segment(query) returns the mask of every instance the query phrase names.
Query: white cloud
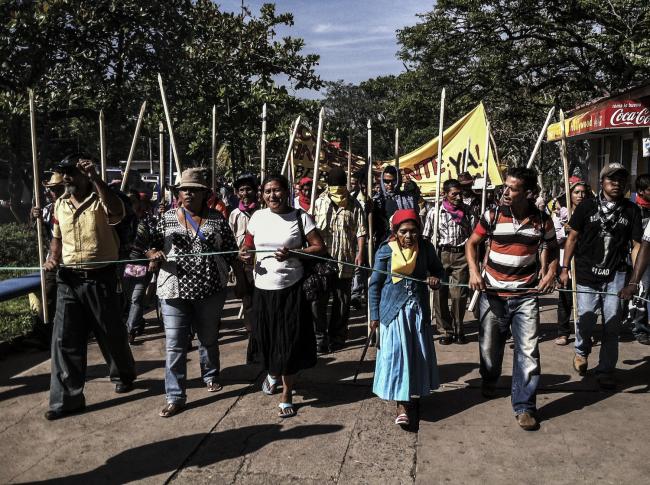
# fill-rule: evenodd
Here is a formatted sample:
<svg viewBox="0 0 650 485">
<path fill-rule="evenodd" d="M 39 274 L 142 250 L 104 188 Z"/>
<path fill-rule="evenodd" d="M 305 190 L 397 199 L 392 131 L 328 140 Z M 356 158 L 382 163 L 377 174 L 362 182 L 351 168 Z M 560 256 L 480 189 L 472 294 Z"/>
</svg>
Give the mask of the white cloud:
<svg viewBox="0 0 650 485">
<path fill-rule="evenodd" d="M 355 36 L 343 38 L 339 38 L 336 40 L 325 40 L 315 41 L 308 44 L 308 47 L 319 49 L 328 49 L 368 43 L 388 41 L 394 40 L 394 34 L 389 34 L 368 36 Z"/>
</svg>

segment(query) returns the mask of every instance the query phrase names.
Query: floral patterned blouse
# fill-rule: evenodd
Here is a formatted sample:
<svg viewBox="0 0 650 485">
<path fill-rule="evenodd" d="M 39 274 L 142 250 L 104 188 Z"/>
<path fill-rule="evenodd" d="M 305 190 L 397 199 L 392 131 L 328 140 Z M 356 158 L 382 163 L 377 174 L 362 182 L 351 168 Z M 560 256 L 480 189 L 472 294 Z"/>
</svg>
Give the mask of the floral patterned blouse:
<svg viewBox="0 0 650 485">
<path fill-rule="evenodd" d="M 187 228 L 179 222 L 176 208 L 163 213 L 151 235 L 151 247 L 163 251 L 168 260 L 162 263 L 157 280 L 157 294 L 160 299 L 173 299 L 178 298 L 192 300 L 202 299 L 213 295 L 227 286 L 229 267 L 236 257 L 236 253 L 222 255 L 173 257 L 179 255 L 226 251 L 237 251 L 236 241 L 227 221 L 219 212 L 209 209 L 206 218 L 201 221 L 200 230 L 204 236 L 204 240 L 196 234 L 189 224 Z"/>
</svg>

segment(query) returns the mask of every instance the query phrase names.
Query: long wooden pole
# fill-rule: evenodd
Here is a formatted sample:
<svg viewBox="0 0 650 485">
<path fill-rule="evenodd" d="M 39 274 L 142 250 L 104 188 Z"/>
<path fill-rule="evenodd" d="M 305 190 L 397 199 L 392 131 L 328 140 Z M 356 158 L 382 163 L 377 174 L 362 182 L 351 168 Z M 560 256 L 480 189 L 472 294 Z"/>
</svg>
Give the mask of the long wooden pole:
<svg viewBox="0 0 650 485">
<path fill-rule="evenodd" d="M 141 107 L 138 118 L 131 146 L 123 176 L 120 188 L 121 192 L 125 190 L 131 165 L 135 152 L 144 115 L 146 108 L 146 101 L 144 101 Z"/>
<path fill-rule="evenodd" d="M 289 162 L 289 158 L 294 146 L 295 140 L 300 124 L 301 116 L 298 116 L 294 123 L 292 133 L 289 141 L 289 145 L 286 153 L 281 172 L 283 176 Z"/>
<path fill-rule="evenodd" d="M 178 154 L 177 148 L 174 136 L 171 118 L 168 107 L 166 96 L 164 89 L 162 77 L 158 73 L 158 79 L 164 111 L 169 135 L 170 142 L 172 149 L 174 157 L 175 164 L 177 172 L 180 177 L 181 171 L 181 160 Z"/>
<path fill-rule="evenodd" d="M 37 152 L 36 131 L 36 117 L 33 91 L 30 88 L 29 93 L 30 125 L 31 131 L 31 145 L 32 151 L 33 173 L 34 199 L 36 207 L 41 208 L 40 187 L 41 189 L 40 175 L 40 171 Z M 43 222 L 41 216 L 37 220 L 37 243 L 39 259 L 41 290 L 41 296 L 42 310 L 44 323 L 48 324 L 50 321 L 47 304 L 45 282 L 45 278 L 43 266 L 45 262 L 45 258 L 43 246 Z"/>
<path fill-rule="evenodd" d="M 484 149 L 483 172 L 483 182 L 481 202 L 481 215 L 485 212 L 486 206 L 487 197 L 488 177 L 488 170 L 490 147 L 490 123 L 489 120 L 486 124 L 486 135 Z"/>
<path fill-rule="evenodd" d="M 368 210 L 368 207 L 372 207 L 373 181 L 373 167 L 372 144 L 372 127 L 371 120 L 368 118 L 367 127 L 367 166 L 366 209 L 368 216 L 368 266 L 372 268 L 374 265 L 374 242 L 373 240 L 374 232 L 372 210 Z M 367 326 L 368 338 L 370 339 L 372 332 L 370 325 L 370 297 L 367 300 Z M 370 282 L 371 272 L 368 273 L 368 285 Z"/>
<path fill-rule="evenodd" d="M 545 136 L 548 127 L 555 112 L 555 107 L 551 107 L 548 113 L 547 117 L 543 126 L 540 132 L 535 146 L 527 163 L 526 167 L 531 168 Z"/>
<path fill-rule="evenodd" d="M 318 187 L 319 172 L 320 158 L 320 153 L 322 141 L 323 126 L 324 118 L 324 106 L 319 113 L 319 117 L 317 137 L 316 148 L 314 160 L 314 174 L 313 179 L 310 205 L 309 212 L 313 216 L 316 194 Z"/>
<path fill-rule="evenodd" d="M 399 173 L 400 166 L 399 153 L 399 128 L 395 128 L 395 144 L 394 148 L 395 152 L 394 158 L 395 156 L 395 167 L 398 173 Z"/>
<path fill-rule="evenodd" d="M 566 140 L 565 121 L 564 111 L 560 109 L 561 140 L 560 141 L 560 153 L 563 164 L 564 183 L 567 212 L 570 220 L 573 211 L 571 203 L 569 176 L 569 164 Z M 571 281 L 573 291 L 572 296 L 573 310 L 574 326 L 577 325 L 578 315 L 576 284 L 575 258 L 572 258 L 570 265 Z"/>
<path fill-rule="evenodd" d="M 100 173 L 102 181 L 106 182 L 106 151 L 105 128 L 105 119 L 103 110 L 100 110 L 99 117 L 99 124 L 100 146 Z"/>
<path fill-rule="evenodd" d="M 164 126 L 161 120 L 159 123 L 159 188 L 160 192 L 158 204 L 163 204 L 165 201 L 165 176 L 164 153 L 165 149 L 164 142 Z"/>
<path fill-rule="evenodd" d="M 445 102 L 445 90 L 443 87 L 441 94 L 440 106 L 439 125 L 438 150 L 437 157 L 437 170 L 435 200 L 434 227 L 433 239 L 432 242 L 437 249 L 438 241 L 439 223 L 440 201 L 440 194 L 441 174 L 443 162 L 443 147 L 444 139 L 443 141 L 444 124 Z"/>
<path fill-rule="evenodd" d="M 483 166 L 483 184 L 481 200 L 481 216 L 485 213 L 487 196 L 488 176 L 488 167 L 490 148 L 490 124 L 488 120 L 486 124 L 486 133 Z M 473 311 L 479 297 L 480 293 L 479 291 L 474 291 L 468 306 L 468 311 Z M 485 276 L 485 268 L 483 268 L 481 275 Z"/>
<path fill-rule="evenodd" d="M 216 126 L 216 105 L 213 105 L 212 110 L 212 118 L 211 155 L 211 187 L 213 191 L 216 191 L 216 181 L 217 151 Z"/>
<path fill-rule="evenodd" d="M 352 134 L 351 131 L 348 137 L 348 147 L 347 168 L 347 187 L 348 191 L 351 190 L 351 160 L 352 162 L 351 144 Z"/>
<path fill-rule="evenodd" d="M 266 167 L 266 148 L 267 126 L 267 104 L 264 102 L 262 110 L 262 129 L 260 161 L 261 168 L 260 173 L 261 176 L 260 183 L 265 179 L 267 170 Z"/>
</svg>

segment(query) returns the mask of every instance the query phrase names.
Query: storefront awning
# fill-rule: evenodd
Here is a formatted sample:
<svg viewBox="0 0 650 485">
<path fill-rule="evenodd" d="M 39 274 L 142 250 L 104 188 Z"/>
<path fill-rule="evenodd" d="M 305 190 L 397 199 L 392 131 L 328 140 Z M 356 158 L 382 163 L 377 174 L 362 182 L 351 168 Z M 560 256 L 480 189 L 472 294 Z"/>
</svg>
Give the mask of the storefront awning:
<svg viewBox="0 0 650 485">
<path fill-rule="evenodd" d="M 565 131 L 567 138 L 575 137 L 605 130 L 635 129 L 645 127 L 650 127 L 650 100 L 645 98 L 641 100 L 630 99 L 622 100 L 610 100 L 592 107 L 585 111 L 565 120 Z M 549 126 L 547 130 L 547 142 L 557 141 L 561 139 L 561 127 L 559 122 Z"/>
</svg>

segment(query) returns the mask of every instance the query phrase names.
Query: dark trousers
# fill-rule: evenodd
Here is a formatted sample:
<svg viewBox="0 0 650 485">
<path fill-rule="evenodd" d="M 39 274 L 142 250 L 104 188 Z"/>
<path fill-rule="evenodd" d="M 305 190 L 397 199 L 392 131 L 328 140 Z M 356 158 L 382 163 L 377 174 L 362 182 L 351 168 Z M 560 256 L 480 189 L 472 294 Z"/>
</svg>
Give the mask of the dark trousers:
<svg viewBox="0 0 650 485">
<path fill-rule="evenodd" d="M 102 353 L 109 367 L 111 381 L 128 384 L 135 380 L 135 365 L 128 342 L 127 330 L 122 320 L 122 314 L 119 310 L 121 301 L 120 296 L 117 292 L 118 282 L 114 267 L 92 271 L 86 274 L 60 269 L 57 279 L 58 299 L 54 323 L 51 352 L 50 410 L 56 411 L 76 409 L 84 404 L 83 390 L 85 382 L 87 362 L 87 348 L 89 332 L 93 332 Z"/>
<path fill-rule="evenodd" d="M 574 332 L 574 326 L 571 322 L 572 311 L 573 307 L 573 300 L 572 293 L 560 291 L 558 299 L 557 315 L 558 321 L 558 336 L 564 336 L 568 337 Z"/>
<path fill-rule="evenodd" d="M 459 335 L 464 333 L 463 324 L 467 301 L 467 288 L 456 286 L 443 286 L 435 293 L 433 297 L 434 303 L 434 313 L 436 320 L 442 327 L 446 335 Z M 467 284 L 469 280 L 469 271 L 467 262 L 464 253 L 453 253 L 443 249 L 440 254 L 440 259 L 445 271 L 449 283 L 463 284 Z M 449 308 L 449 299 L 451 299 L 451 312 Z"/>
<path fill-rule="evenodd" d="M 352 282 L 352 278 L 338 278 L 335 283 L 331 292 L 312 303 L 312 312 L 314 320 L 316 339 L 318 347 L 330 344 L 338 345 L 342 345 L 346 342 L 350 310 L 351 288 Z M 330 296 L 332 296 L 332 311 L 328 321 L 327 308 Z"/>
</svg>

